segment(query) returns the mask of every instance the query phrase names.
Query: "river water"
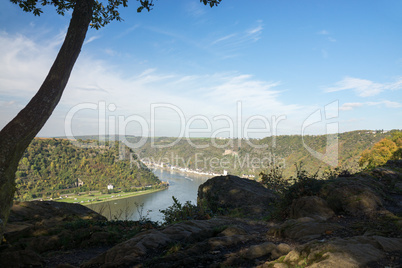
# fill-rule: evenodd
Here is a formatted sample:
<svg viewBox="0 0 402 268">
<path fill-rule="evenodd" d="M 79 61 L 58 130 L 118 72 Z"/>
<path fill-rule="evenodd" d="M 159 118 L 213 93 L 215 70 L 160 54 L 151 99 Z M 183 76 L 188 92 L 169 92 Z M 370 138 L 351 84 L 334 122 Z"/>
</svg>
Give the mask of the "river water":
<svg viewBox="0 0 402 268">
<path fill-rule="evenodd" d="M 147 216 L 153 221 L 163 221 L 163 214 L 158 211 L 162 209 L 165 209 L 173 204 L 172 196 L 178 199 L 180 203 L 184 204 L 187 201 L 191 201 L 192 204 L 196 204 L 197 196 L 198 186 L 211 177 L 198 176 L 159 169 L 154 169 L 153 172 L 161 181 L 168 181 L 170 185 L 168 189 L 158 192 L 111 201 L 92 205 L 88 205 L 88 207 L 100 213 L 109 219 L 132 220 L 138 220 L 141 216 L 143 217 Z M 140 208 L 143 203 L 143 209 Z"/>
</svg>

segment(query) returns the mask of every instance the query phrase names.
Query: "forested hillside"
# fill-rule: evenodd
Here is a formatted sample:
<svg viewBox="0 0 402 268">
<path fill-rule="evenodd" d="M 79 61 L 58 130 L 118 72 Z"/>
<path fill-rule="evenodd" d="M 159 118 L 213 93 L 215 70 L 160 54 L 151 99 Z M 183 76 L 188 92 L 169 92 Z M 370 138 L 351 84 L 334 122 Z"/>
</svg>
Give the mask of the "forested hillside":
<svg viewBox="0 0 402 268">
<path fill-rule="evenodd" d="M 303 168 L 310 173 L 324 172 L 330 168 L 328 164 L 316 158 L 305 147 L 320 153 L 327 153 L 327 135 L 306 136 L 296 135 L 284 135 L 274 137 L 268 137 L 261 139 L 242 140 L 234 139 L 217 139 L 213 141 L 208 138 L 183 138 L 179 140 L 172 137 L 157 137 L 153 139 L 149 138 L 143 146 L 134 149 L 138 158 L 157 163 L 163 163 L 183 168 L 221 174 L 226 169 L 229 174 L 238 175 L 248 174 L 258 176 L 260 172 L 267 168 L 272 160 L 284 167 L 283 176 L 288 177 L 295 175 L 295 164 L 303 161 Z M 358 130 L 329 136 L 338 140 L 338 166 L 353 172 L 360 170 L 359 161 L 364 150 L 372 148 L 374 144 L 385 138 L 391 137 L 397 130 L 390 131 L 376 130 Z M 133 144 L 139 143 L 140 137 L 129 136 L 125 138 Z M 95 136 L 81 137 L 85 140 L 99 138 Z M 119 140 L 117 136 L 112 139 Z M 256 148 L 264 146 L 266 148 Z"/>
<path fill-rule="evenodd" d="M 402 159 L 402 131 L 393 131 L 390 137 L 385 138 L 376 143 L 372 148 L 367 149 L 362 152 L 361 157 L 359 161 L 359 165 L 369 168 L 374 168 L 378 166 L 384 165 L 388 160 L 397 160 Z"/>
<path fill-rule="evenodd" d="M 117 142 L 111 145 L 98 145 L 92 141 L 79 141 L 80 146 L 73 145 L 70 140 L 62 139 L 45 139 L 35 138 L 25 152 L 23 157 L 20 162 L 16 176 L 16 180 L 18 191 L 18 195 L 17 199 L 23 199 L 40 198 L 43 196 L 48 196 L 57 197 L 61 194 L 72 192 L 95 191 L 93 190 L 106 191 L 108 184 L 112 184 L 115 189 L 119 188 L 124 191 L 130 191 L 132 188 L 156 184 L 160 183 L 159 179 L 144 165 L 140 162 L 128 147 Z"/>
<path fill-rule="evenodd" d="M 227 139 L 215 140 L 215 146 L 210 139 L 202 138 L 190 138 L 191 144 L 185 139 L 180 140 L 177 144 L 163 148 L 156 148 L 160 145 L 167 145 L 174 142 L 177 138 L 172 138 L 164 137 L 156 138 L 153 145 L 149 139 L 145 145 L 140 148 L 135 150 L 140 158 L 150 159 L 152 161 L 158 163 L 162 162 L 181 167 L 206 171 L 221 173 L 225 170 L 234 175 L 251 174 L 258 175 L 269 163 L 270 159 L 276 159 L 277 163 L 284 165 L 284 177 L 294 175 L 295 169 L 294 163 L 303 162 L 304 168 L 310 172 L 323 171 L 329 168 L 329 165 L 311 155 L 303 144 L 302 136 L 298 135 L 282 135 L 284 136 L 268 137 L 261 139 L 247 140 Z M 337 135 L 338 143 L 338 154 L 339 166 L 354 171 L 359 170 L 359 160 L 362 152 L 367 149 L 372 147 L 375 143 L 386 137 L 390 137 L 392 132 L 364 130 L 341 133 Z M 319 135 L 315 136 L 304 136 L 304 143 L 313 150 L 322 153 L 326 153 L 327 139 L 327 135 Z M 255 148 L 262 145 L 268 145 L 267 148 Z M 136 142 L 138 138 L 131 137 L 131 141 Z M 202 146 L 206 148 L 197 148 L 193 145 Z"/>
</svg>

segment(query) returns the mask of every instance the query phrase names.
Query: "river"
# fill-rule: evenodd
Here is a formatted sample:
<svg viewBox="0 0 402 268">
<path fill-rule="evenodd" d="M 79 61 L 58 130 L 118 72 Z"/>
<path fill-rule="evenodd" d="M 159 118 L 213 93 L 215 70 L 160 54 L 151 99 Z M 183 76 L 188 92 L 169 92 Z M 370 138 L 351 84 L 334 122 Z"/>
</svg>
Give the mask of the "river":
<svg viewBox="0 0 402 268">
<path fill-rule="evenodd" d="M 196 204 L 197 196 L 198 186 L 211 177 L 198 176 L 159 169 L 154 169 L 153 172 L 161 181 L 168 181 L 170 185 L 168 189 L 158 192 L 111 201 L 92 205 L 88 205 L 88 207 L 100 213 L 109 219 L 132 220 L 138 220 L 142 216 L 147 216 L 153 221 L 163 222 L 163 214 L 158 211 L 162 209 L 165 209 L 173 204 L 172 196 L 178 199 L 180 203 L 184 204 L 187 201 L 191 201 L 192 204 Z M 143 204 L 142 213 L 141 210 L 141 205 Z"/>
</svg>

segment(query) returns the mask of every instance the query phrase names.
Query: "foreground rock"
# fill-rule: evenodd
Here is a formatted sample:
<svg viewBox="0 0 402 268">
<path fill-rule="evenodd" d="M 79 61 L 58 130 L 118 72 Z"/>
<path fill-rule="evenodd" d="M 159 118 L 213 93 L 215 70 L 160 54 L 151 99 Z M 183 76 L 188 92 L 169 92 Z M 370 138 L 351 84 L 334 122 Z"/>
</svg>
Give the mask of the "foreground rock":
<svg viewBox="0 0 402 268">
<path fill-rule="evenodd" d="M 53 202 L 45 202 L 33 201 L 31 202 L 23 202 L 14 204 L 12 208 L 4 237 L 6 241 L 0 247 L 0 267 L 39 267 L 48 266 L 52 263 L 62 263 L 64 253 L 60 253 L 61 258 L 54 257 L 59 253 L 55 252 L 73 251 L 75 256 L 72 261 L 68 260 L 69 263 L 78 264 L 95 256 L 109 248 L 111 245 L 131 237 L 140 231 L 143 227 L 135 224 L 115 223 L 109 223 L 106 218 L 86 207 L 78 204 L 73 204 Z M 87 250 L 76 250 L 78 249 L 89 249 Z"/>
<path fill-rule="evenodd" d="M 244 267 L 396 267 L 402 266 L 402 257 L 401 208 L 397 207 L 401 199 L 401 192 L 394 186 L 402 182 L 401 174 L 386 167 L 352 177 L 347 177 L 315 183 L 313 188 L 310 184 L 301 185 L 300 192 L 295 193 L 296 199 L 288 200 L 289 206 L 281 208 L 287 212 L 288 218 L 281 221 L 272 222 L 250 220 L 271 215 L 278 200 L 272 192 L 249 180 L 231 176 L 215 177 L 199 187 L 198 204 L 206 207 L 215 212 L 224 212 L 231 217 L 222 217 L 204 221 L 187 221 L 156 230 L 145 232 L 124 243 L 118 245 L 84 265 L 84 267 L 129 267 L 136 266 L 165 267 L 219 267 L 223 266 Z M 309 195 L 300 196 L 304 190 L 314 188 L 316 192 L 308 191 Z"/>
<path fill-rule="evenodd" d="M 317 196 L 305 196 L 298 199 L 293 200 L 292 204 L 290 208 L 289 215 L 290 218 L 296 219 L 304 217 L 310 217 L 321 220 L 327 220 L 335 215 L 334 211 L 329 207 L 327 202 L 323 199 Z"/>
<path fill-rule="evenodd" d="M 271 214 L 275 203 L 279 198 L 270 190 L 264 187 L 259 183 L 253 180 L 244 179 L 236 176 L 229 175 L 227 176 L 220 176 L 210 179 L 199 187 L 198 193 L 197 204 L 200 206 L 204 206 L 210 209 L 215 213 L 231 214 L 233 216 L 237 216 L 253 218 L 262 218 Z"/>
<path fill-rule="evenodd" d="M 266 234 L 270 227 L 267 223 L 228 218 L 216 218 L 209 220 L 194 220 L 180 223 L 157 230 L 151 230 L 138 235 L 132 239 L 116 246 L 98 257 L 83 265 L 83 267 L 133 267 L 137 266 L 164 267 L 216 267 L 223 266 L 248 267 L 264 263 L 263 261 L 272 256 L 278 257 L 288 253 L 293 248 L 286 243 L 270 242 L 270 238 Z"/>
<path fill-rule="evenodd" d="M 151 230 L 144 232 L 129 240 L 116 246 L 84 265 L 84 267 L 96 267 L 100 266 L 107 267 L 128 267 L 140 264 L 149 261 L 149 256 L 157 256 L 162 258 L 170 251 L 173 253 L 181 249 L 182 245 L 190 245 L 214 237 L 224 229 L 226 229 L 226 225 L 230 221 L 221 219 L 212 219 L 208 221 L 193 220 L 172 225 L 160 230 Z M 214 246 L 210 244 L 210 249 L 213 250 Z M 217 247 L 219 242 L 215 241 Z M 164 260 L 161 264 L 166 263 Z"/>
<path fill-rule="evenodd" d="M 64 227 L 66 223 L 81 220 L 107 221 L 107 219 L 87 207 L 76 204 L 61 203 L 48 201 L 33 201 L 31 202 L 25 202 L 15 203 L 11 210 L 9 220 L 5 230 L 5 236 L 6 241 L 13 243 L 23 236 L 27 237 L 32 236 L 37 237 L 36 241 L 31 241 L 35 246 L 38 252 L 43 252 L 54 247 L 54 241 L 57 239 L 47 239 L 47 245 L 41 245 L 43 244 L 40 237 L 46 236 L 50 236 L 55 233 L 60 229 Z"/>
<path fill-rule="evenodd" d="M 349 238 L 336 238 L 326 241 L 319 241 L 315 240 L 297 247 L 281 258 L 274 261 L 267 262 L 259 267 L 294 267 L 296 266 L 309 267 L 376 267 L 384 261 L 388 255 L 394 254 L 399 258 L 402 251 L 402 238 L 390 238 L 379 236 L 358 236 Z M 400 260 L 393 263 L 398 266 Z"/>
<path fill-rule="evenodd" d="M 128 241 L 118 245 L 83 265 L 84 268 L 95 267 L 216 267 L 320 267 L 397 267 L 401 264 L 402 238 L 373 235 L 362 235 L 358 232 L 351 234 L 347 237 L 338 237 L 336 231 L 351 227 L 331 222 L 321 223 L 311 218 L 277 225 L 273 223 L 261 222 L 229 218 L 216 218 L 211 220 L 201 221 L 189 221 L 176 224 L 157 230 L 151 230 L 140 234 Z M 285 234 L 280 235 L 272 230 L 283 227 L 286 229 Z"/>
<path fill-rule="evenodd" d="M 136 229 L 138 234 L 122 238 L 120 234 L 127 234 L 133 227 L 125 226 L 114 232 L 116 226 L 97 215 L 66 204 L 64 208 L 52 203 L 46 204 L 27 203 L 14 210 L 8 234 L 9 246 L 0 250 L 0 267 L 32 266 L 67 267 L 71 265 L 85 267 L 267 267 L 402 267 L 402 189 L 398 186 L 402 184 L 402 162 L 395 162 L 390 166 L 386 166 L 354 176 L 316 182 L 308 181 L 303 182 L 285 203 L 279 203 L 276 195 L 255 182 L 233 176 L 215 177 L 200 186 L 198 204 L 213 210 L 216 213 L 223 212 L 227 215 L 205 220 L 192 220 L 154 229 L 144 228 Z M 68 257 L 49 262 L 47 254 L 53 254 L 51 248 L 59 249 L 67 245 L 60 243 L 67 240 L 75 245 Z M 93 249 L 93 245 L 114 245 L 97 250 L 97 257 L 77 259 L 79 255 Z M 288 218 L 269 221 L 260 219 L 274 216 L 275 209 Z M 47 217 L 43 219 L 34 212 L 36 206 Z M 80 236 L 79 242 L 72 242 Z"/>
</svg>

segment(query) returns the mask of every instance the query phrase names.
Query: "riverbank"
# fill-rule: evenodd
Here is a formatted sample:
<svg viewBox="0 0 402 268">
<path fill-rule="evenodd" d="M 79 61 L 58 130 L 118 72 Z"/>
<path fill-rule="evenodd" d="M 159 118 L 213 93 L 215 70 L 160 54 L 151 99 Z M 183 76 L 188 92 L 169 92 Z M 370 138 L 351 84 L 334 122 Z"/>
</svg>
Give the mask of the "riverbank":
<svg viewBox="0 0 402 268">
<path fill-rule="evenodd" d="M 147 167 L 152 170 L 153 169 L 170 172 L 172 174 L 178 174 L 188 176 L 193 176 L 203 178 L 211 178 L 217 176 L 223 175 L 223 174 L 203 173 L 198 172 L 193 170 L 185 169 L 174 168 L 168 167 L 162 167 L 159 165 L 149 165 L 148 163 Z"/>
<path fill-rule="evenodd" d="M 195 170 L 187 168 L 181 168 L 181 167 L 164 164 L 160 164 L 151 162 L 147 162 L 144 160 L 142 160 L 145 165 L 150 169 L 157 169 L 170 172 L 172 173 L 176 173 L 185 175 L 189 176 L 206 177 L 210 178 L 218 176 L 224 176 L 228 175 L 228 171 L 224 170 L 223 173 L 216 173 L 197 170 Z M 244 178 L 254 179 L 256 175 L 250 174 L 237 174 L 240 176 Z M 230 175 L 234 175 L 236 174 L 232 174 Z"/>
<path fill-rule="evenodd" d="M 163 188 L 151 189 L 144 190 L 133 192 L 123 192 L 108 194 L 103 194 L 99 192 L 96 192 L 88 194 L 83 194 L 65 197 L 61 199 L 53 200 L 58 202 L 73 203 L 78 203 L 85 206 L 97 204 L 110 201 L 123 199 L 135 196 L 139 196 L 153 193 L 168 189 L 165 187 L 161 187 Z"/>
</svg>

